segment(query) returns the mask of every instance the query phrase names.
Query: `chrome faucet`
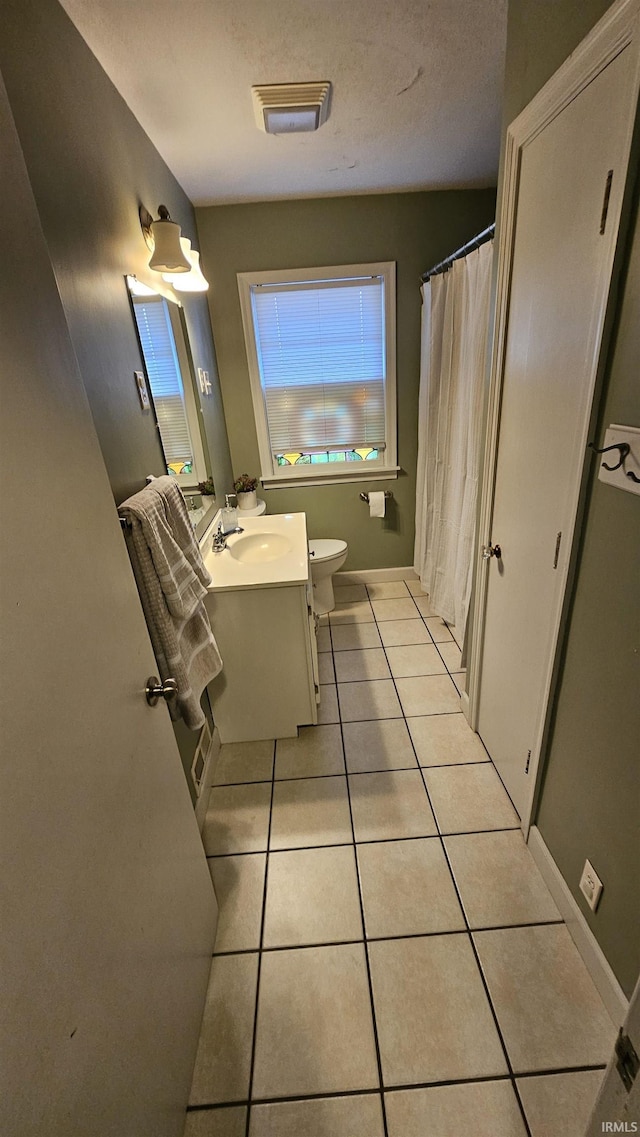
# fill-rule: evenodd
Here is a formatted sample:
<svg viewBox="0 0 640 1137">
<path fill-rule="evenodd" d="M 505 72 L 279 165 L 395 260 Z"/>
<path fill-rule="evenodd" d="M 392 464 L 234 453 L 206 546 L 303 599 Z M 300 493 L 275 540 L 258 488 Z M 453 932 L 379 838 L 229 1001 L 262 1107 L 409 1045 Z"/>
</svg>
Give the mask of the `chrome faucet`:
<svg viewBox="0 0 640 1137">
<path fill-rule="evenodd" d="M 244 532 L 243 528 L 237 526 L 226 531 L 223 531 L 221 521 L 218 526 L 217 531 L 214 535 L 212 541 L 212 551 L 221 551 L 227 548 L 227 538 L 231 535 Z"/>
</svg>

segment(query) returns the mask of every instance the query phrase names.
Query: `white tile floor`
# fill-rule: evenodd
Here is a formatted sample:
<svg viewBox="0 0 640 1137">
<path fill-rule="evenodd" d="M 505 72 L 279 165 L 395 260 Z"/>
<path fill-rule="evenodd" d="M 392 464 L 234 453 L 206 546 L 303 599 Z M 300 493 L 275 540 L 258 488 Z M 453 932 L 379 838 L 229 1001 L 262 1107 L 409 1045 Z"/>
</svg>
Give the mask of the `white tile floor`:
<svg viewBox="0 0 640 1137">
<path fill-rule="evenodd" d="M 417 581 L 337 588 L 337 606 L 320 629 L 322 698 L 320 726 L 302 728 L 297 739 L 223 747 L 203 834 L 220 909 L 217 940 L 184 1137 L 427 1137 L 582 1137 L 616 1032 L 522 839 L 515 812 L 487 755 L 459 711 L 460 653 L 455 634 L 433 615 Z"/>
</svg>

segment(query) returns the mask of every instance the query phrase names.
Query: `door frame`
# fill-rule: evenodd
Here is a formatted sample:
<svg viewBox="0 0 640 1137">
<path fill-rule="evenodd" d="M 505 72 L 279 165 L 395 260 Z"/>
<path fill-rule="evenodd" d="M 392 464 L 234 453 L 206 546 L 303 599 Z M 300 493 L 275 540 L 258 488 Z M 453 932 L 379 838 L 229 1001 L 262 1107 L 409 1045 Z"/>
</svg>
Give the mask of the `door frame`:
<svg viewBox="0 0 640 1137">
<path fill-rule="evenodd" d="M 633 80 L 623 112 L 627 118 L 622 174 L 626 182 L 620 214 L 610 216 L 599 284 L 600 302 L 590 333 L 591 353 L 587 376 L 589 390 L 581 429 L 586 454 L 575 469 L 569 497 L 571 518 L 566 537 L 570 554 L 564 561 L 557 605 L 553 615 L 542 702 L 536 726 L 531 757 L 531 777 L 528 804 L 520 823 L 527 837 L 538 796 L 550 715 L 557 676 L 561 634 L 566 624 L 570 587 L 575 573 L 579 530 L 584 508 L 591 456 L 585 448 L 590 431 L 594 429 L 606 352 L 614 270 L 619 268 L 622 229 L 621 220 L 630 191 L 628 175 L 640 82 L 640 0 L 617 0 L 571 55 L 507 129 L 501 204 L 497 227 L 498 253 L 494 334 L 491 358 L 484 454 L 476 550 L 477 564 L 472 622 L 473 634 L 469 658 L 468 707 L 464 708 L 471 727 L 477 731 L 479 714 L 490 561 L 482 559 L 482 546 L 490 543 L 497 465 L 497 455 L 508 326 L 510 293 L 522 154 L 526 146 L 574 100 L 625 47 L 633 53 Z"/>
</svg>

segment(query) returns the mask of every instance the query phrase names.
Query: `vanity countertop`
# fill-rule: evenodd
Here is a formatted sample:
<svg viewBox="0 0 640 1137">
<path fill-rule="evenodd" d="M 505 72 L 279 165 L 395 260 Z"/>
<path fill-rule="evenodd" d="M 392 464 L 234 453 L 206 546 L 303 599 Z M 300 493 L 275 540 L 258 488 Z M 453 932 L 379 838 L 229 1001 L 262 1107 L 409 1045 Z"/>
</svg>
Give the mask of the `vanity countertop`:
<svg viewBox="0 0 640 1137">
<path fill-rule="evenodd" d="M 238 522 L 243 530 L 242 534 L 232 534 L 227 539 L 227 548 L 220 551 L 212 550 L 212 543 L 221 515 L 216 513 L 200 544 L 203 560 L 213 580 L 208 591 L 213 592 L 303 584 L 308 580 L 309 572 L 306 514 L 302 513 L 243 517 L 243 511 L 239 511 Z M 268 547 L 271 542 L 273 553 Z"/>
</svg>

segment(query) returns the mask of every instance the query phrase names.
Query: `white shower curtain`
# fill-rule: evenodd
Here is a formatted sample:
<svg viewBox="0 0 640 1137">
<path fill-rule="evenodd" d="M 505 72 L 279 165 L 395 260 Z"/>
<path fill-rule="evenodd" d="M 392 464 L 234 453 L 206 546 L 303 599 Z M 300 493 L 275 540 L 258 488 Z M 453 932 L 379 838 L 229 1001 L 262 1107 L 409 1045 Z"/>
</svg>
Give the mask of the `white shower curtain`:
<svg viewBox="0 0 640 1137">
<path fill-rule="evenodd" d="M 453 625 L 464 635 L 471 590 L 473 549 L 480 459 L 480 440 L 488 332 L 493 246 L 492 240 L 453 264 L 448 272 L 434 277 L 423 288 L 422 340 L 418 432 L 418 451 L 414 567 L 429 598 L 432 611 Z"/>
</svg>

